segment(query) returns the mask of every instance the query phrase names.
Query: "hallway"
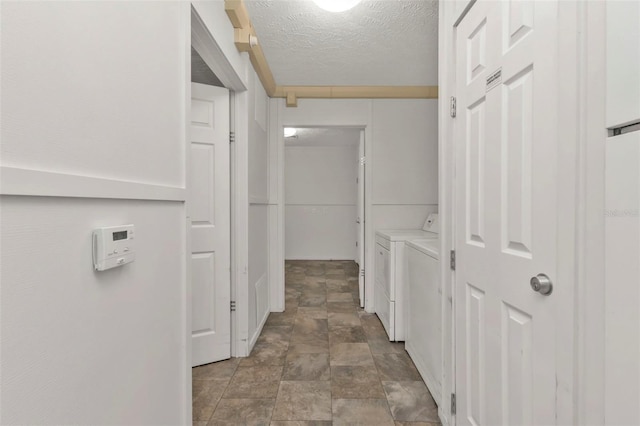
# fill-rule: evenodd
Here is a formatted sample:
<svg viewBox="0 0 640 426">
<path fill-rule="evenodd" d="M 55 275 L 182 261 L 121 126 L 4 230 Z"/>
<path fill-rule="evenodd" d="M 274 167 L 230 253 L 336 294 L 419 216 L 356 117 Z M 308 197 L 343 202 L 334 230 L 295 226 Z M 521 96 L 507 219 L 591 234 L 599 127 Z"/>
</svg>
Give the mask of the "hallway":
<svg viewBox="0 0 640 426">
<path fill-rule="evenodd" d="M 286 310 L 282 313 L 271 313 L 250 357 L 238 358 L 193 368 L 193 425 L 244 424 L 281 425 L 292 424 L 345 424 L 390 425 L 439 425 L 436 405 L 412 362 L 404 350 L 404 343 L 389 343 L 382 325 L 375 314 L 368 314 L 357 306 L 358 290 L 357 264 L 350 261 L 286 261 Z"/>
</svg>

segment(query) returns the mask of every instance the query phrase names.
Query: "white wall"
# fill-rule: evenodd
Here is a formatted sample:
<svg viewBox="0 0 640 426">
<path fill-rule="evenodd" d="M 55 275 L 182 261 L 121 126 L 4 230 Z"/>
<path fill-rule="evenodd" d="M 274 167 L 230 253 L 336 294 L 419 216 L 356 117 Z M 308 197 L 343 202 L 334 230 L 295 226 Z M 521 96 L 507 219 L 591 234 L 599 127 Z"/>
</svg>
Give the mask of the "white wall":
<svg viewBox="0 0 640 426">
<path fill-rule="evenodd" d="M 605 266 L 606 270 L 605 327 L 605 415 L 607 424 L 640 424 L 640 241 L 640 132 L 633 132 L 625 135 L 612 137 L 607 140 L 606 171 L 606 245 Z"/>
<path fill-rule="evenodd" d="M 637 123 L 640 118 L 640 4 L 636 2 L 612 1 L 606 4 L 607 35 L 606 40 L 607 57 L 606 64 L 607 77 L 606 81 L 607 99 L 607 127 L 617 127 L 624 124 Z"/>
<path fill-rule="evenodd" d="M 188 351 L 185 210 L 185 113 L 188 96 L 189 4 L 177 2 L 2 2 L 2 181 L 1 311 L 2 361 L 0 421 L 4 424 L 184 424 L 190 421 L 190 355 Z M 93 272 L 90 234 L 95 227 L 125 224 L 135 224 L 137 261 L 112 271 Z"/>
<path fill-rule="evenodd" d="M 640 171 L 640 130 L 626 134 L 610 137 L 606 140 L 605 185 L 605 316 L 605 354 L 605 392 L 604 411 L 606 424 L 640 424 Z M 607 26 L 607 81 L 606 124 L 610 127 L 619 127 L 630 122 L 638 122 L 640 117 L 640 4 L 636 2 L 606 2 Z"/>
<path fill-rule="evenodd" d="M 370 156 L 373 172 L 373 203 L 377 205 L 420 206 L 432 206 L 438 204 L 437 100 L 373 100 L 373 151 Z M 401 228 L 405 226 L 413 227 L 414 224 L 399 219 L 397 224 L 389 223 L 390 226 Z M 421 228 L 424 220 L 416 227 Z"/>
<path fill-rule="evenodd" d="M 355 259 L 356 254 L 357 229 L 356 225 L 357 207 L 358 142 L 360 137 L 354 132 L 355 143 L 341 146 L 285 146 L 285 258 L 291 259 L 327 260 L 331 259 L 350 260 Z"/>
<path fill-rule="evenodd" d="M 437 100 L 373 100 L 373 145 L 372 154 L 367 156 L 367 162 L 372 165 L 372 184 L 373 221 L 374 231 L 378 229 L 421 229 L 429 213 L 438 212 L 438 149 Z"/>
<path fill-rule="evenodd" d="M 373 307 L 373 258 L 376 229 L 387 228 L 406 229 L 421 228 L 428 214 L 437 210 L 437 169 L 438 165 L 437 148 L 438 141 L 437 122 L 437 100 L 380 100 L 376 99 L 338 100 L 300 99 L 297 108 L 286 108 L 284 100 L 271 100 L 270 114 L 274 115 L 272 122 L 275 127 L 290 126 L 355 126 L 365 128 L 365 141 L 367 162 L 366 211 L 365 236 L 367 271 L 365 302 L 365 309 L 371 311 Z M 285 201 L 275 194 L 283 209 Z M 388 185 L 387 180 L 393 181 L 395 187 Z M 279 193 L 284 194 L 284 184 Z M 278 287 L 282 283 L 271 283 Z M 283 145 L 283 137 L 278 142 Z"/>
</svg>

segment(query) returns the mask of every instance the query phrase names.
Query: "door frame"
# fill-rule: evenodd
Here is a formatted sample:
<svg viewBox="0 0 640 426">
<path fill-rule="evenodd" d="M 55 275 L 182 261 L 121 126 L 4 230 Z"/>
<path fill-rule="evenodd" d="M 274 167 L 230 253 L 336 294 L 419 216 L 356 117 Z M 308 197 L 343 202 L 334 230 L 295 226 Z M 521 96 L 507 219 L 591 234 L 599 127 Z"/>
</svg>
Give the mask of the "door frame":
<svg viewBox="0 0 640 426">
<path fill-rule="evenodd" d="M 357 237 L 358 279 L 359 298 L 358 303 L 361 308 L 364 308 L 364 304 L 366 289 L 366 278 L 365 274 L 367 262 L 366 261 L 366 245 L 367 241 L 366 234 L 366 178 L 366 157 L 367 153 L 366 148 L 366 141 L 364 129 L 361 128 L 359 136 L 357 165 L 357 200 L 356 204 L 357 208 Z"/>
<path fill-rule="evenodd" d="M 374 250 L 369 250 L 370 242 L 376 240 L 368 237 L 373 235 L 372 204 L 372 179 L 371 154 L 373 150 L 372 123 L 371 112 L 362 118 L 346 116 L 335 116 L 331 114 L 323 114 L 319 116 L 311 116 L 304 113 L 297 118 L 288 117 L 285 113 L 285 102 L 281 99 L 270 99 L 269 131 L 270 161 L 270 197 L 274 197 L 269 202 L 276 205 L 276 217 L 270 221 L 269 243 L 270 259 L 270 278 L 271 312 L 283 312 L 285 308 L 285 188 L 285 175 L 284 162 L 285 140 L 282 128 L 287 127 L 349 127 L 363 129 L 365 139 L 365 156 L 369 165 L 365 170 L 365 215 L 365 268 L 371 269 L 374 264 L 373 256 Z M 366 279 L 373 276 L 373 271 L 365 272 L 364 309 L 368 312 L 373 313 L 373 279 Z"/>
<path fill-rule="evenodd" d="M 558 191 L 558 285 L 553 295 L 562 299 L 559 303 L 569 324 L 564 333 L 557 336 L 556 355 L 558 374 L 558 387 L 556 405 L 558 412 L 558 424 L 602 424 L 604 420 L 603 408 L 604 394 L 604 334 L 603 330 L 604 262 L 604 195 L 605 89 L 604 84 L 605 48 L 604 44 L 605 20 L 604 5 L 599 2 L 559 2 L 560 33 L 558 74 L 564 76 L 560 90 L 560 118 L 558 163 L 563 165 Z M 450 118 L 450 98 L 455 95 L 455 27 L 477 0 L 462 0 L 453 2 L 442 2 L 439 12 L 439 88 L 441 101 L 439 107 L 439 199 L 442 259 L 454 248 L 455 230 L 453 218 L 455 214 L 455 147 L 454 118 Z M 454 294 L 455 273 L 446 261 L 441 262 L 443 352 L 443 398 L 439 413 L 443 425 L 455 425 L 456 419 L 451 413 L 451 396 L 455 391 L 455 303 Z"/>
<path fill-rule="evenodd" d="M 314 129 L 326 129 L 330 128 L 341 129 L 355 129 L 359 130 L 358 137 L 359 142 L 355 147 L 357 154 L 356 172 L 358 179 L 360 174 L 360 162 L 361 161 L 360 150 L 361 146 L 364 153 L 363 155 L 366 159 L 366 142 L 365 129 L 359 126 L 343 125 L 333 125 L 329 126 L 325 125 L 320 126 L 310 125 L 288 125 L 283 125 L 282 130 L 286 127 Z M 367 200 L 366 187 L 366 160 L 364 165 L 364 180 L 356 182 L 358 186 L 362 185 L 364 202 L 362 207 L 363 211 L 361 220 L 364 226 L 363 229 L 366 228 L 366 204 Z M 281 162 L 279 164 L 278 169 L 283 169 L 282 178 L 282 196 L 279 198 L 286 209 L 286 196 L 284 188 L 286 181 L 284 171 L 286 164 L 283 153 Z M 363 264 L 366 271 L 366 231 L 363 231 L 362 237 L 363 249 L 363 258 L 359 264 L 358 278 L 360 273 Z M 358 197 L 356 196 L 355 204 L 356 208 L 356 217 L 352 218 L 356 221 L 358 230 L 361 224 L 357 223 L 360 207 Z M 277 230 L 282 233 L 283 242 L 285 238 L 285 231 L 284 214 L 283 217 L 283 226 Z M 285 139 L 283 135 L 282 139 L 282 149 L 284 154 L 285 144 Z M 358 258 L 360 246 L 357 246 L 355 251 Z M 356 234 L 356 243 L 361 244 L 358 240 Z M 364 295 L 364 288 L 362 294 L 360 294 L 361 299 Z M 284 266 L 277 268 L 284 270 Z M 283 245 L 283 250 L 287 248 Z M 283 134 L 283 130 L 279 132 Z M 360 307 L 360 300 L 358 304 Z"/>
<path fill-rule="evenodd" d="M 184 123 L 185 141 L 185 189 L 190 179 L 191 173 L 188 159 L 190 155 L 191 79 L 191 46 L 197 51 L 204 61 L 230 92 L 230 130 L 235 133 L 235 143 L 230 145 L 230 184 L 233 189 L 230 202 L 231 214 L 231 297 L 238 302 L 236 311 L 231 313 L 231 356 L 246 356 L 248 350 L 246 336 L 243 341 L 242 331 L 248 329 L 248 279 L 246 275 L 238 272 L 242 265 L 246 265 L 248 249 L 248 188 L 247 184 L 248 156 L 248 132 L 246 112 L 248 104 L 247 87 L 191 3 L 185 3 L 184 12 L 185 30 L 188 34 L 185 61 L 185 119 Z M 185 423 L 191 423 L 192 415 L 192 372 L 191 361 L 192 353 L 191 330 L 192 309 L 191 266 L 191 242 L 190 233 L 191 223 L 188 202 L 185 202 L 185 253 L 186 287 L 183 296 L 185 341 L 184 377 L 185 411 Z"/>
<path fill-rule="evenodd" d="M 230 130 L 235 136 L 235 143 L 230 143 L 231 227 L 231 299 L 236 301 L 236 311 L 231 312 L 231 356 L 247 356 L 246 340 L 243 340 L 242 331 L 248 329 L 248 304 L 246 300 L 248 292 L 248 279 L 246 275 L 238 273 L 239 265 L 245 265 L 247 261 L 248 245 L 248 189 L 247 185 L 248 155 L 248 136 L 247 119 L 245 111 L 248 104 L 247 88 L 229 60 L 212 35 L 195 9 L 191 5 L 190 9 L 191 35 L 191 44 L 209 67 L 230 92 Z M 191 317 L 191 308 L 189 300 L 188 316 Z M 187 166 L 187 179 L 191 176 Z"/>
</svg>

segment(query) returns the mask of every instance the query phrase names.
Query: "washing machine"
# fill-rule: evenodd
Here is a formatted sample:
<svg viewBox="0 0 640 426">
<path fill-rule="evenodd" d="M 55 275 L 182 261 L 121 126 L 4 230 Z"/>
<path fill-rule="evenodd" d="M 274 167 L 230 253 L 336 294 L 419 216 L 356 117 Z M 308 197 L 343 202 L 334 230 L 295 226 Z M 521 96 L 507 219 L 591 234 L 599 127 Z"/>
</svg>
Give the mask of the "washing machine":
<svg viewBox="0 0 640 426">
<path fill-rule="evenodd" d="M 406 288 L 406 310 L 407 314 L 405 348 L 422 377 L 432 395 L 436 401 L 441 401 L 442 353 L 442 288 L 440 278 L 440 239 L 419 239 L 406 242 L 405 256 L 407 261 Z"/>
<path fill-rule="evenodd" d="M 406 311 L 404 307 L 405 302 L 404 293 L 405 284 L 404 280 L 406 265 L 404 254 L 406 241 L 418 239 L 436 239 L 439 235 L 439 226 L 437 212 L 428 216 L 422 229 L 410 230 L 376 230 L 375 275 L 374 304 L 375 311 L 383 325 L 390 341 L 405 341 Z"/>
</svg>

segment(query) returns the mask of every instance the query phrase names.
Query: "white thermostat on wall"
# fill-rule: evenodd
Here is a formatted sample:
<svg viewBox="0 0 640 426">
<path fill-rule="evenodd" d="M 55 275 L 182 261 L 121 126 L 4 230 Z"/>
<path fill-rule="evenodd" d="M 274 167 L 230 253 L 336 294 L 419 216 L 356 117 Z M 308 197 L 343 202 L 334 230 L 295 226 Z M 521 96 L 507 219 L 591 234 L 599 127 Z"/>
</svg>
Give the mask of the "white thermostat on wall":
<svg viewBox="0 0 640 426">
<path fill-rule="evenodd" d="M 93 231 L 93 260 L 95 270 L 102 271 L 121 266 L 135 261 L 134 236 L 134 225 L 121 225 L 123 226 L 106 227 L 97 229 Z"/>
</svg>

